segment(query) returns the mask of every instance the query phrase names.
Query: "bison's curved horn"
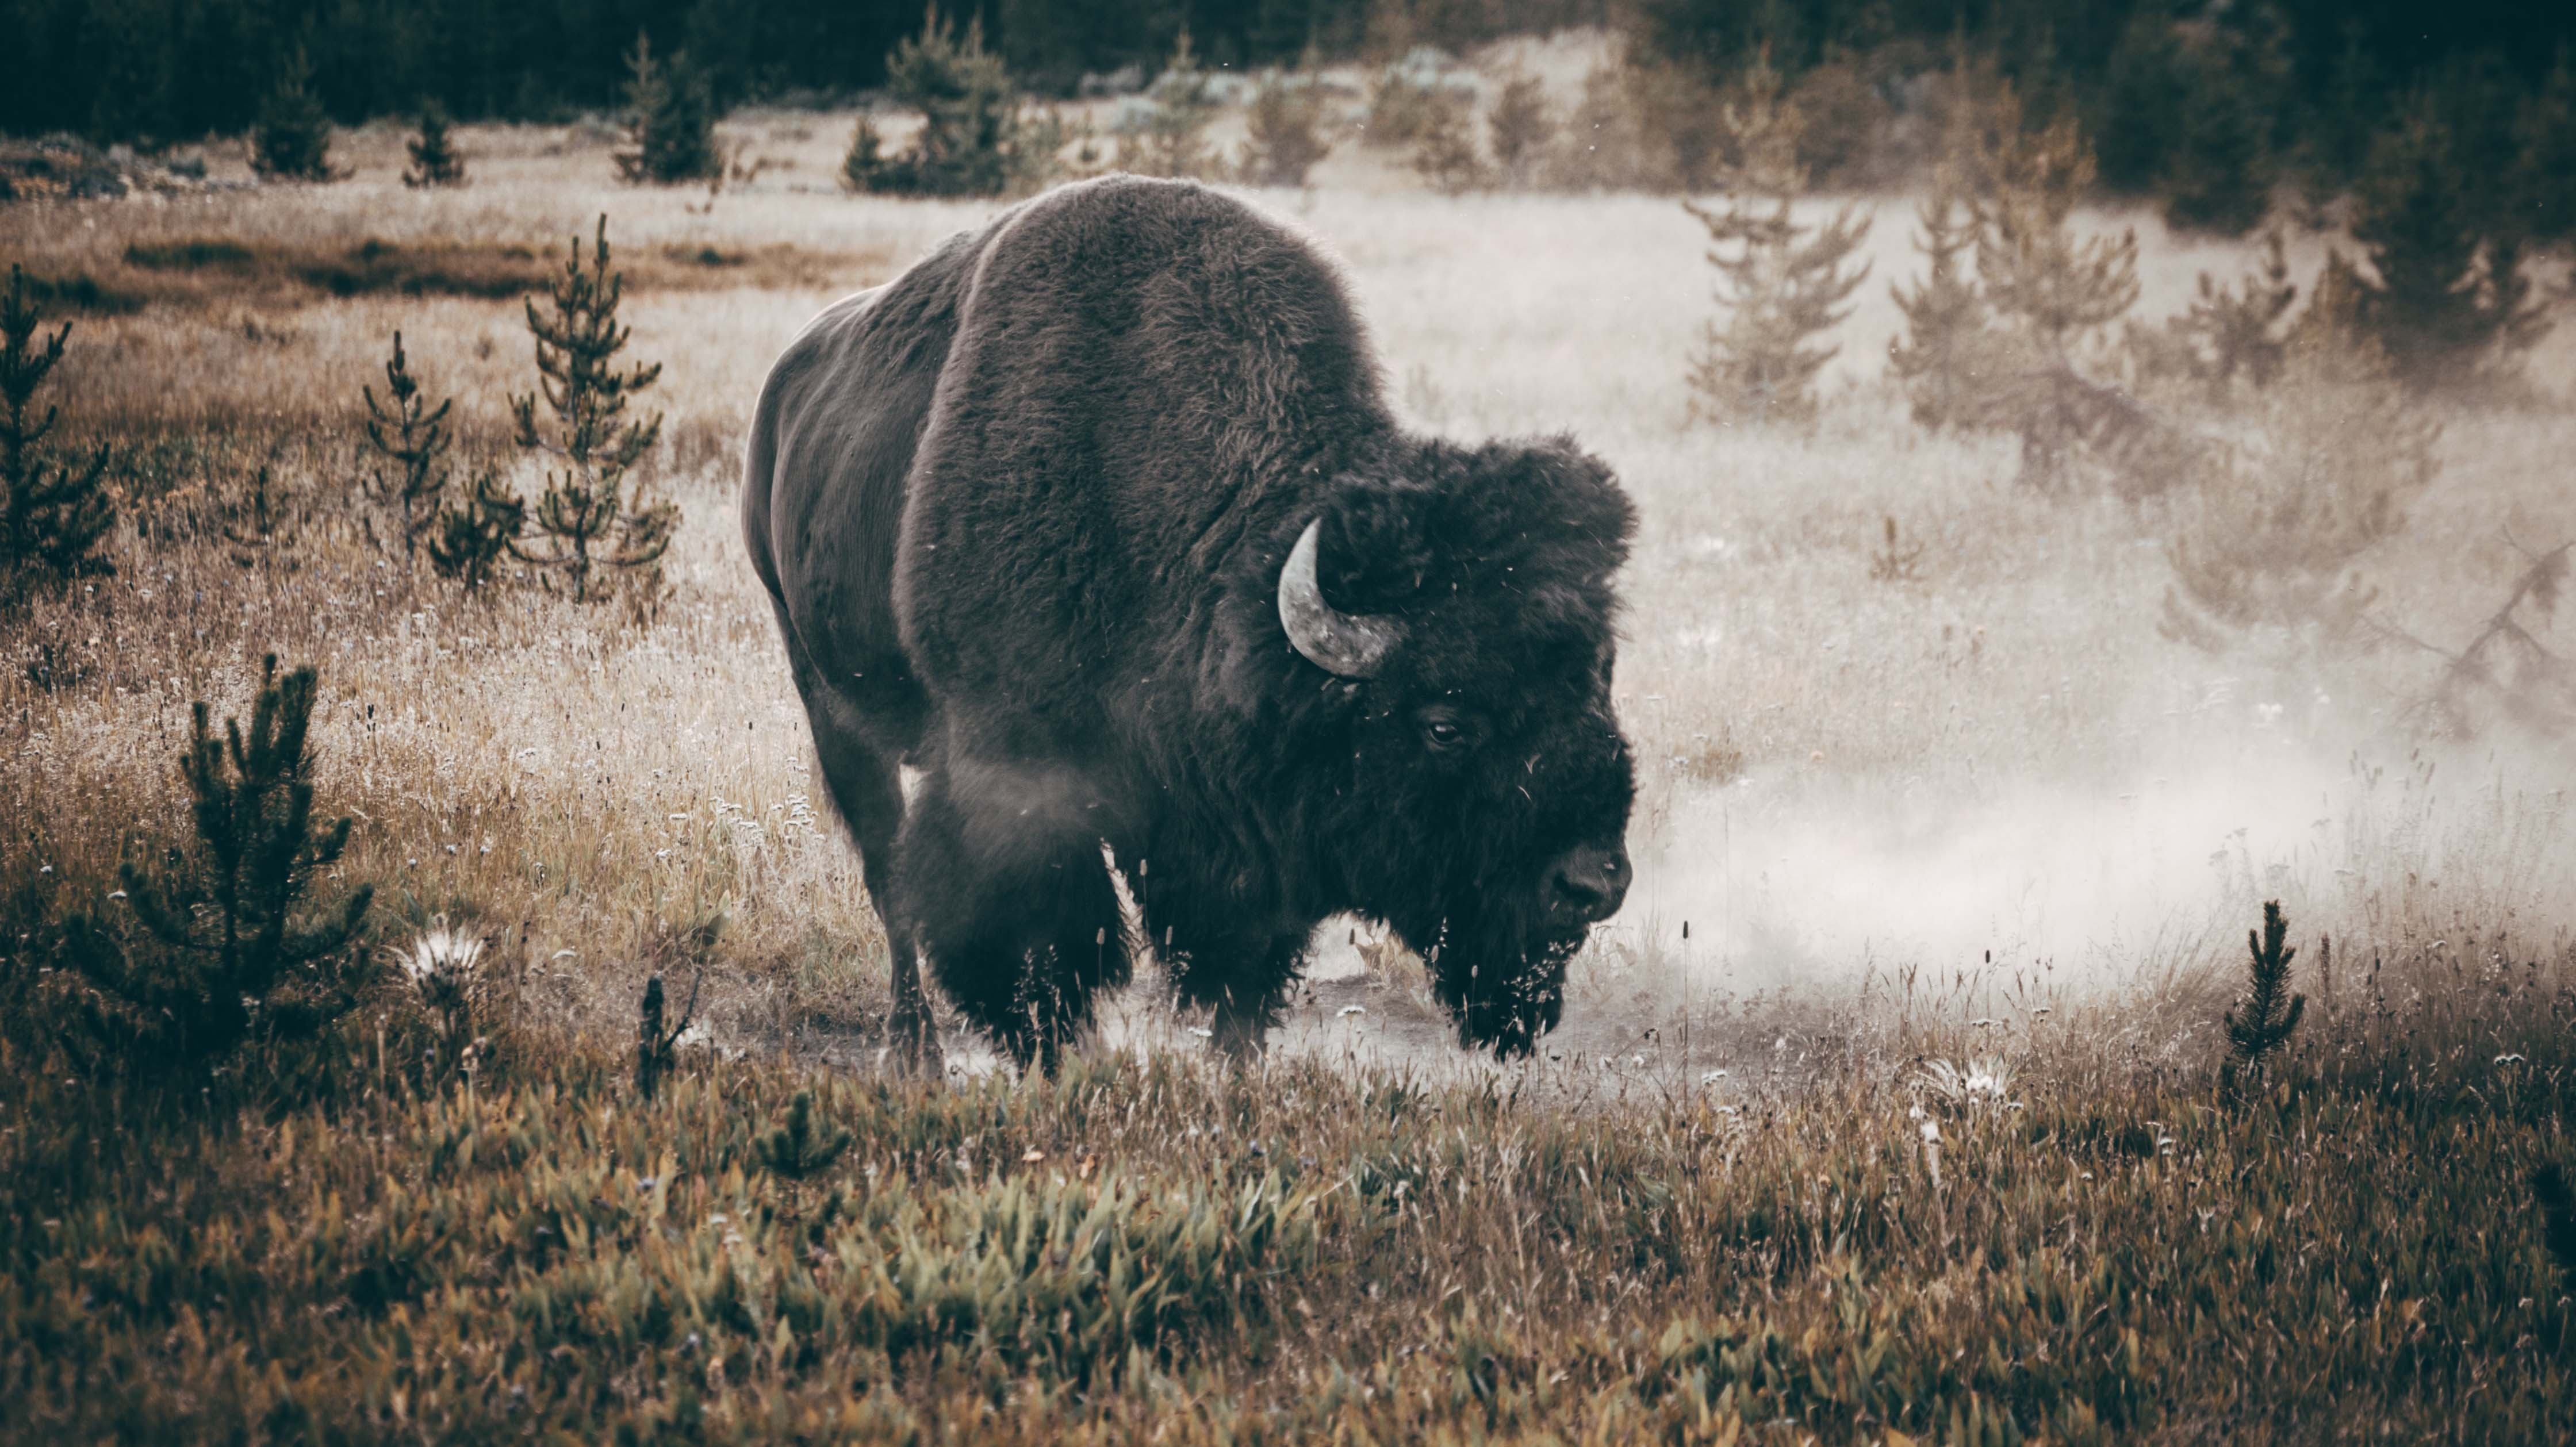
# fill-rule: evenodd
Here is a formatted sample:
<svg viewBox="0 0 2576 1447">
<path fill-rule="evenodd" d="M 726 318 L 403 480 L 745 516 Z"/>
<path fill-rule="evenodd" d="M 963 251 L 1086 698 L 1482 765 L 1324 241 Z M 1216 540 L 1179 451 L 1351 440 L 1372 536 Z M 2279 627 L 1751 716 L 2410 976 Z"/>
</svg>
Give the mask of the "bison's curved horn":
<svg viewBox="0 0 2576 1447">
<path fill-rule="evenodd" d="M 1317 564 L 1321 519 L 1309 523 L 1295 544 L 1280 577 L 1277 608 L 1288 639 L 1303 657 L 1339 677 L 1362 679 L 1374 676 L 1401 636 L 1394 625 L 1369 617 L 1344 614 L 1331 608 L 1321 596 Z"/>
</svg>

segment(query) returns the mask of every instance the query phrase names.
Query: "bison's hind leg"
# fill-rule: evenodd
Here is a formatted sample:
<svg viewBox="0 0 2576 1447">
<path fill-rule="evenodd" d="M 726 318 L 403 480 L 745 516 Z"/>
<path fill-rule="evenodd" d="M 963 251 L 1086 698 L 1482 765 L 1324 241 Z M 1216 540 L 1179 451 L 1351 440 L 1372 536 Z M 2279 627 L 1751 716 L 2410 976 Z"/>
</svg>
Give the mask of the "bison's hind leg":
<svg viewBox="0 0 2576 1447">
<path fill-rule="evenodd" d="M 1090 1025 L 1097 993 L 1124 987 L 1132 973 L 1120 906 L 1095 834 L 1085 832 L 1083 810 L 1066 807 L 1061 783 L 1031 783 L 1023 790 L 987 775 L 979 788 L 963 788 L 945 768 L 927 774 L 907 816 L 898 852 L 903 910 L 935 977 L 958 1009 L 1022 1065 L 1052 1072 L 1063 1046 Z"/>
</svg>

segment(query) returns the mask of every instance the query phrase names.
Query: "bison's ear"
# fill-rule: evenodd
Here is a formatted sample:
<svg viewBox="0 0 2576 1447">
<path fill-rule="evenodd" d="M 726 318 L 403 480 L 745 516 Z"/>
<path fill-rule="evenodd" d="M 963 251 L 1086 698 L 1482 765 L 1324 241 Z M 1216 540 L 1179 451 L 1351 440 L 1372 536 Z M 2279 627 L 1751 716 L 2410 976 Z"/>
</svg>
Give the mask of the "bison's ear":
<svg viewBox="0 0 2576 1447">
<path fill-rule="evenodd" d="M 1436 564 L 1431 515 L 1437 500 L 1429 488 L 1345 478 L 1325 516 L 1319 540 L 1318 579 L 1326 601 L 1340 611 L 1357 614 L 1393 613 L 1418 595 L 1430 583 Z"/>
</svg>

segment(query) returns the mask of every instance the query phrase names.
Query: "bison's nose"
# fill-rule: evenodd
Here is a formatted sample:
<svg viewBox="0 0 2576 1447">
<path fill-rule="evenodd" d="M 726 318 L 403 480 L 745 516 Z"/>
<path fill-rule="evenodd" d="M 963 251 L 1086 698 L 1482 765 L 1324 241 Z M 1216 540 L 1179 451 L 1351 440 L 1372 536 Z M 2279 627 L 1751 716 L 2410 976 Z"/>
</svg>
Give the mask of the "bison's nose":
<svg viewBox="0 0 2576 1447">
<path fill-rule="evenodd" d="M 1551 905 L 1561 916 L 1588 923 L 1604 919 L 1616 912 L 1625 897 L 1631 876 L 1630 864 L 1622 849 L 1587 847 L 1571 851 L 1552 864 L 1548 879 Z"/>
</svg>

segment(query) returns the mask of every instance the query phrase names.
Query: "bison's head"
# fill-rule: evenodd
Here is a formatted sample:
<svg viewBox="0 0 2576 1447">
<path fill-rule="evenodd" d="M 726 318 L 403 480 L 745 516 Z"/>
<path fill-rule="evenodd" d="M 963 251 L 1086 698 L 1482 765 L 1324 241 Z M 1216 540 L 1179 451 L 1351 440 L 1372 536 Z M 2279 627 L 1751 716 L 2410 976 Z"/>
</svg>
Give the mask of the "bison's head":
<svg viewBox="0 0 2576 1447">
<path fill-rule="evenodd" d="M 1461 447 L 1426 441 L 1338 482 L 1327 501 L 1301 520 L 1276 576 L 1277 625 L 1299 658 L 1287 661 L 1305 757 L 1295 762 L 1309 792 L 1302 802 L 1322 853 L 1313 866 L 1424 953 L 1465 1040 L 1517 1055 L 1559 1019 L 1565 965 L 1593 924 L 1618 909 L 1630 877 L 1623 839 L 1635 788 L 1630 754 L 1611 707 L 1615 601 L 1611 583 L 1634 527 L 1634 512 L 1605 467 L 1564 440 Z"/>
</svg>

